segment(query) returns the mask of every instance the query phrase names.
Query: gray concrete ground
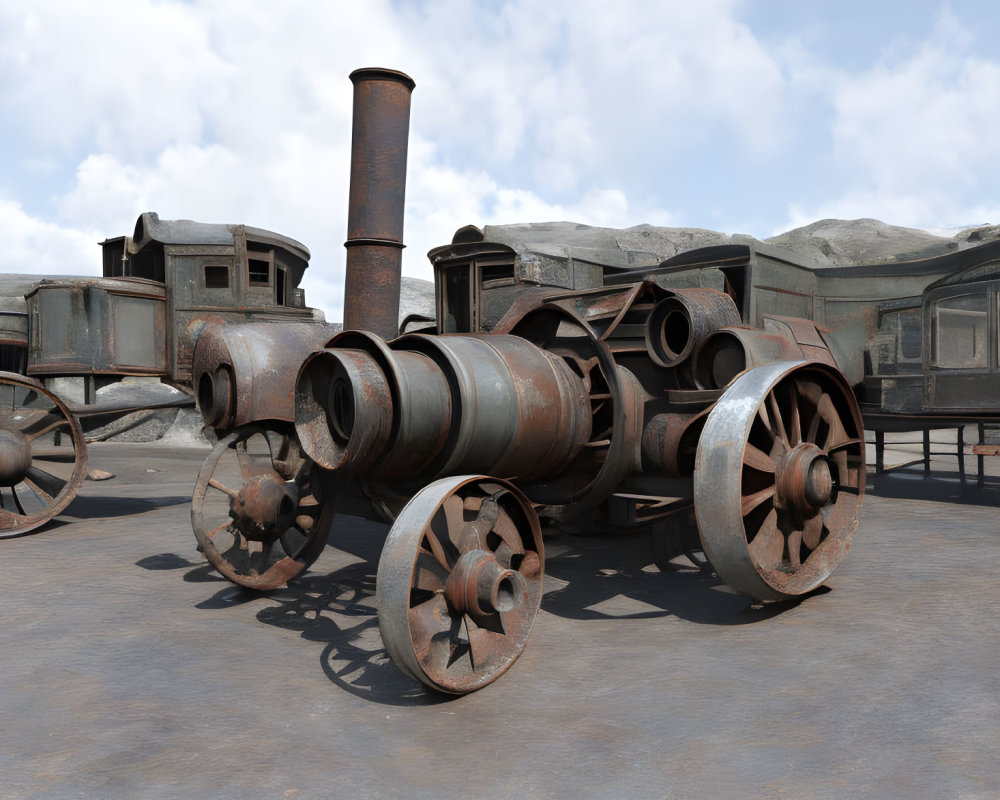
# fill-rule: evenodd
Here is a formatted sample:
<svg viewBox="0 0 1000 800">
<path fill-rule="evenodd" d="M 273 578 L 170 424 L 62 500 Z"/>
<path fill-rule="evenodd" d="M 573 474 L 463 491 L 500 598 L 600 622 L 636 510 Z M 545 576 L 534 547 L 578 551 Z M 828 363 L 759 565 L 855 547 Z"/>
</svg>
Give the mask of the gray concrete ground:
<svg viewBox="0 0 1000 800">
<path fill-rule="evenodd" d="M 287 589 L 262 598 L 220 580 L 200 559 L 189 524 L 189 495 L 205 450 L 101 443 L 91 449 L 91 465 L 118 473 L 115 480 L 87 484 L 59 522 L 34 535 L 0 542 L 0 665 L 0 796 L 7 798 L 774 798 L 984 798 L 1000 796 L 1000 635 L 995 617 L 1000 583 L 1000 481 L 963 489 L 954 477 L 954 459 L 936 461 L 934 477 L 924 482 L 918 469 L 885 475 L 867 499 L 853 550 L 825 588 L 796 604 L 759 608 L 693 569 L 660 573 L 650 563 L 647 537 L 550 539 L 546 596 L 526 653 L 502 679 L 477 694 L 449 700 L 429 694 L 387 662 L 379 637 L 372 595 L 383 530 L 370 523 L 344 517 L 316 568 Z"/>
</svg>

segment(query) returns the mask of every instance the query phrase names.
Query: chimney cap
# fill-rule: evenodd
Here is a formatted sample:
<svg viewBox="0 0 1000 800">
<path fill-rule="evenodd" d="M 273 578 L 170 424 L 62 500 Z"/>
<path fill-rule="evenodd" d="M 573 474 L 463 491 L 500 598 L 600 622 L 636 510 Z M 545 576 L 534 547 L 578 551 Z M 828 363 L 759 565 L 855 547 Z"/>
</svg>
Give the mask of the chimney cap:
<svg viewBox="0 0 1000 800">
<path fill-rule="evenodd" d="M 355 69 L 349 76 L 352 82 L 356 84 L 360 81 L 369 80 L 387 80 L 396 81 L 403 84 L 411 91 L 415 88 L 415 81 L 408 75 L 400 71 L 375 67 Z"/>
</svg>

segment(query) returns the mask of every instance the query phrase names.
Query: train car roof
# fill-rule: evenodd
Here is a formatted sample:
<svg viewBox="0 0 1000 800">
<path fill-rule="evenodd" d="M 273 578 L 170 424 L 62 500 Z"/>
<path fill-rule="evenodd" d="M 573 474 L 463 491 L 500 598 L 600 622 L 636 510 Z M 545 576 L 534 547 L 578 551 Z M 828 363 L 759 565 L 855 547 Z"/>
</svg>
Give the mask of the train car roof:
<svg viewBox="0 0 1000 800">
<path fill-rule="evenodd" d="M 749 260 L 755 253 L 797 268 L 839 277 L 890 277 L 904 275 L 932 274 L 942 272 L 956 273 L 974 268 L 989 260 L 1000 259 L 1000 239 L 942 255 L 910 261 L 883 261 L 874 263 L 845 266 L 826 266 L 816 263 L 808 263 L 794 251 L 764 243 L 729 244 L 700 248 L 684 252 L 662 262 L 656 267 L 656 272 L 680 271 L 699 265 L 709 265 L 729 261 Z M 639 272 L 647 271 L 640 267 Z"/>
<path fill-rule="evenodd" d="M 161 220 L 156 212 L 144 212 L 138 217 L 132 237 L 132 247 L 136 253 L 151 242 L 169 245 L 232 245 L 235 237 L 243 233 L 250 240 L 279 247 L 308 262 L 311 254 L 306 246 L 294 239 L 272 231 L 240 224 L 205 223 L 188 220 Z M 108 238 L 102 245 L 113 240 Z"/>
</svg>

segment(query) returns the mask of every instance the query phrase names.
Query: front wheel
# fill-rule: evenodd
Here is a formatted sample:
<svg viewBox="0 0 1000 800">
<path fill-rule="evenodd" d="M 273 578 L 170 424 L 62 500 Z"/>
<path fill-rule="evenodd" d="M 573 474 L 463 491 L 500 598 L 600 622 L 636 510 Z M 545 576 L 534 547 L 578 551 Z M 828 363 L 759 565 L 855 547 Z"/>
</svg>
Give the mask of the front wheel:
<svg viewBox="0 0 1000 800">
<path fill-rule="evenodd" d="M 851 388 L 837 370 L 812 362 L 780 362 L 752 369 L 736 380 L 710 412 L 699 441 L 694 476 L 695 513 L 705 553 L 722 579 L 745 594 L 763 601 L 777 601 L 807 593 L 824 582 L 847 554 L 858 519 L 865 483 L 865 449 L 861 416 Z"/>
<path fill-rule="evenodd" d="M 383 642 L 390 657 L 405 672 L 437 691 L 461 695 L 481 688 L 501 676 L 523 652 L 541 600 L 544 569 L 544 555 L 539 521 L 530 503 L 515 487 L 504 481 L 483 476 L 462 476 L 437 480 L 415 495 L 398 516 L 387 538 L 378 567 L 376 604 Z"/>
</svg>

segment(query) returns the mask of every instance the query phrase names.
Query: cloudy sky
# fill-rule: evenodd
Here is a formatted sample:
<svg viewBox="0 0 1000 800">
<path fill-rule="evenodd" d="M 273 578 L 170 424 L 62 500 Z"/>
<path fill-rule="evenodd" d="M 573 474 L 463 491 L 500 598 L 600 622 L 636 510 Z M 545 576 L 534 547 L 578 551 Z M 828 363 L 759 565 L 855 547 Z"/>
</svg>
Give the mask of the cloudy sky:
<svg viewBox="0 0 1000 800">
<path fill-rule="evenodd" d="M 1000 4 L 986 0 L 443 0 L 285 0 L 281 3 L 228 0 L 5 0 L 0 5 L 0 271 L 99 274 L 99 240 L 130 232 L 140 211 L 208 222 L 241 222 L 282 232 L 304 242 L 314 255 L 305 286 L 307 301 L 340 320 L 348 182 L 352 69 L 373 65 L 402 70 L 414 77 L 403 274 L 431 278 L 425 254 L 463 225 L 562 220 L 620 228 L 638 224 L 700 227 L 764 237 L 823 218 L 874 217 L 893 224 L 936 229 L 1000 222 L 1000 57 L 993 43 L 1000 20 Z"/>
</svg>

